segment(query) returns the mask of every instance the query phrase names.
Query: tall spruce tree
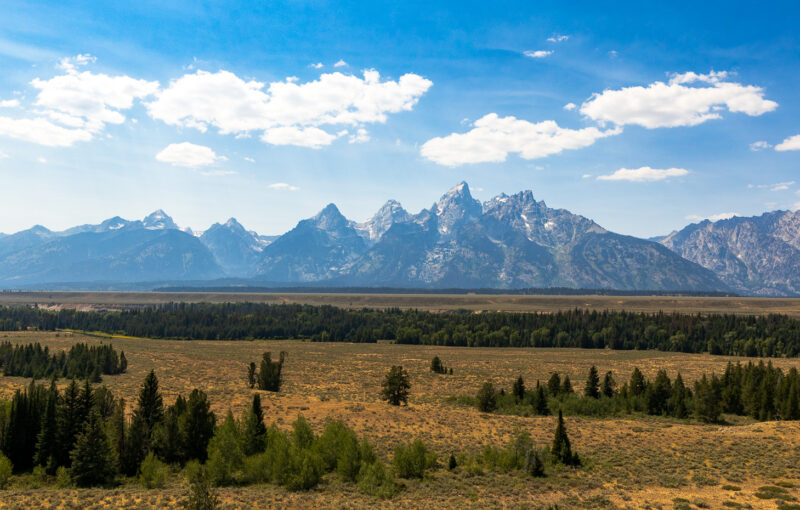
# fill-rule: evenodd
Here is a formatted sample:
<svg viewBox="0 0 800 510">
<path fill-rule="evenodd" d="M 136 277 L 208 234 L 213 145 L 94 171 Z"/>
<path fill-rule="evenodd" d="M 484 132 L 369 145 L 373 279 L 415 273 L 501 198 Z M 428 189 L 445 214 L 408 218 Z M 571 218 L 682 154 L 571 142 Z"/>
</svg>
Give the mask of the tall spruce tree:
<svg viewBox="0 0 800 510">
<path fill-rule="evenodd" d="M 572 452 L 570 441 L 568 437 L 562 413 L 559 409 L 558 421 L 554 436 L 553 444 L 551 450 L 551 454 L 554 462 L 570 466 L 580 465 L 580 461 L 578 455 Z"/>
<path fill-rule="evenodd" d="M 87 420 L 83 431 L 78 435 L 75 446 L 70 455 L 72 460 L 70 474 L 74 483 L 80 487 L 85 487 L 109 484 L 113 479 L 115 474 L 113 453 L 100 417 L 96 410 L 92 410 Z"/>
<path fill-rule="evenodd" d="M 164 413 L 163 399 L 160 393 L 158 379 L 155 374 L 154 370 L 151 370 L 145 379 L 140 390 L 136 409 L 134 411 L 134 417 L 140 418 L 145 426 L 149 435 L 157 423 L 163 419 Z"/>
<path fill-rule="evenodd" d="M 630 393 L 634 396 L 639 396 L 644 394 L 646 383 L 645 379 L 641 371 L 636 367 L 633 371 L 630 380 L 629 387 Z"/>
<path fill-rule="evenodd" d="M 267 431 L 264 419 L 260 394 L 256 393 L 253 397 L 253 402 L 244 419 L 244 452 L 247 456 L 263 452 L 266 447 L 266 435 Z"/>
<path fill-rule="evenodd" d="M 588 374 L 584 391 L 584 395 L 587 397 L 596 398 L 600 398 L 600 381 L 598 371 L 596 366 L 592 365 L 590 369 Z"/>
<path fill-rule="evenodd" d="M 80 391 L 77 382 L 73 379 L 65 389 L 60 404 L 58 411 L 58 441 L 57 460 L 59 466 L 69 466 L 71 461 L 70 457 L 70 453 L 74 447 L 77 435 L 84 429 L 84 416 L 82 412 L 80 400 Z"/>
<path fill-rule="evenodd" d="M 36 455 L 34 460 L 35 464 L 45 467 L 47 474 L 54 474 L 57 466 L 58 442 L 58 418 L 57 414 L 58 402 L 58 391 L 55 383 L 55 379 L 53 378 L 47 393 L 47 399 L 42 420 L 42 425 L 37 438 Z"/>
<path fill-rule="evenodd" d="M 614 380 L 613 375 L 611 371 L 607 371 L 604 377 L 601 391 L 603 395 L 610 398 L 614 396 L 615 392 L 616 385 L 616 381 Z"/>
<path fill-rule="evenodd" d="M 195 388 L 191 393 L 187 402 L 187 408 L 180 421 L 181 436 L 184 442 L 184 461 L 194 459 L 204 462 L 207 458 L 207 446 L 214 433 L 216 418 L 214 414 L 210 409 L 210 404 L 206 394 Z"/>
<path fill-rule="evenodd" d="M 548 392 L 550 396 L 554 397 L 558 396 L 561 390 L 561 380 L 558 372 L 553 372 L 550 377 L 548 381 L 547 386 Z"/>
<path fill-rule="evenodd" d="M 524 399 L 526 390 L 525 385 L 523 378 L 520 375 L 514 382 L 512 390 L 513 394 L 518 402 L 520 402 Z"/>
</svg>

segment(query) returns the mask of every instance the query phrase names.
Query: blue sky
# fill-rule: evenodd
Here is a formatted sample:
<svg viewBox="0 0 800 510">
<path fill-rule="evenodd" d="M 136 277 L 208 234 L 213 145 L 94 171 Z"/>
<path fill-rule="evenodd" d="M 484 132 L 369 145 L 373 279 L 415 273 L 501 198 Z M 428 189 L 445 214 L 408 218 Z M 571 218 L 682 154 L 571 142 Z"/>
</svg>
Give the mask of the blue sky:
<svg viewBox="0 0 800 510">
<path fill-rule="evenodd" d="M 97 2 L 5 2 L 0 7 L 0 232 L 13 232 L 38 223 L 56 230 L 119 215 L 133 220 L 162 207 L 181 225 L 200 230 L 232 216 L 263 234 L 280 234 L 332 201 L 350 218 L 362 222 L 391 197 L 413 212 L 428 206 L 456 182 L 467 180 L 479 200 L 531 188 L 538 200 L 582 214 L 617 232 L 646 237 L 670 232 L 700 218 L 800 208 L 800 136 L 800 40 L 796 24 L 800 9 L 796 3 L 679 2 L 666 8 L 635 2 L 565 4 L 561 2 L 168 2 L 115 2 L 112 8 Z"/>
</svg>

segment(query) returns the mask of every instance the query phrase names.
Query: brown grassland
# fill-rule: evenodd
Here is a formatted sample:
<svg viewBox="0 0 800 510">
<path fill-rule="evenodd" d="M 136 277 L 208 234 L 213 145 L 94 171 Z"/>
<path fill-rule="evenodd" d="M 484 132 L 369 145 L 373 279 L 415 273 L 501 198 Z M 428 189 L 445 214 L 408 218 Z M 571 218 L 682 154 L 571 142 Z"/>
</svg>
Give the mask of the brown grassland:
<svg viewBox="0 0 800 510">
<path fill-rule="evenodd" d="M 174 341 L 116 338 L 110 342 L 128 356 L 129 372 L 116 376 L 104 376 L 104 383 L 131 405 L 148 370 L 155 369 L 167 404 L 196 387 L 207 392 L 218 417 L 230 409 L 238 416 L 250 402 L 253 392 L 246 385 L 246 363 L 258 360 L 264 351 L 288 351 L 283 391 L 263 394 L 266 419 L 287 428 L 300 413 L 319 431 L 327 418 L 341 419 L 375 444 L 387 463 L 396 444 L 420 437 L 445 461 L 452 452 L 476 453 L 485 444 L 504 445 L 521 430 L 528 431 L 540 447 L 551 443 L 555 418 L 490 415 L 446 401 L 452 395 L 474 394 L 486 379 L 508 389 L 519 374 L 531 385 L 555 371 L 569 375 L 575 388 L 581 388 L 588 368 L 595 363 L 601 371 L 613 370 L 618 381 L 627 379 L 635 366 L 651 377 L 662 367 L 673 377 L 679 370 L 689 382 L 705 372 L 721 372 L 730 357 L 656 352 L 565 349 L 466 348 L 287 341 L 228 342 L 220 341 Z M 567 418 L 567 427 L 574 447 L 586 461 L 583 469 L 564 469 L 541 480 L 518 474 L 439 469 L 422 481 L 403 481 L 406 487 L 394 499 L 383 501 L 362 494 L 357 488 L 328 477 L 316 490 L 297 494 L 272 485 L 217 489 L 225 508 L 493 508 L 542 508 L 555 503 L 561 508 L 778 508 L 781 501 L 756 497 L 760 486 L 782 484 L 784 497 L 800 497 L 800 422 L 755 423 L 742 418 L 730 426 L 709 425 L 661 418 L 633 416 L 613 419 Z M 174 506 L 185 496 L 186 480 L 175 475 L 165 489 L 148 490 L 132 482 L 114 489 L 60 489 L 38 483 L 30 475 L 13 478 L 11 488 L 0 492 L 0 508 L 156 508 Z M 378 400 L 379 385 L 389 366 L 401 364 L 411 373 L 411 395 L 408 407 L 392 407 Z M 110 340 L 69 333 L 22 332 L 0 334 L 0 340 L 24 343 L 38 341 L 54 349 L 66 349 L 77 341 L 93 343 Z M 0 376 L 0 398 L 7 398 L 30 380 Z M 455 371 L 453 376 L 435 375 L 428 368 L 434 354 Z M 797 359 L 774 359 L 773 363 L 783 368 L 800 365 Z"/>
<path fill-rule="evenodd" d="M 372 308 L 379 309 L 394 308 L 438 311 L 457 310 L 523 312 L 551 312 L 573 309 L 654 312 L 761 314 L 777 313 L 800 316 L 800 298 L 703 297 L 681 296 L 600 296 L 596 295 L 576 296 L 548 295 L 409 294 L 287 293 L 231 293 L 187 292 L 175 293 L 157 292 L 0 292 L 0 306 L 37 304 L 44 307 L 85 309 L 118 308 L 176 302 L 194 302 L 225 303 L 250 302 L 276 304 L 293 303 L 316 305 L 331 305 L 343 308 Z"/>
</svg>

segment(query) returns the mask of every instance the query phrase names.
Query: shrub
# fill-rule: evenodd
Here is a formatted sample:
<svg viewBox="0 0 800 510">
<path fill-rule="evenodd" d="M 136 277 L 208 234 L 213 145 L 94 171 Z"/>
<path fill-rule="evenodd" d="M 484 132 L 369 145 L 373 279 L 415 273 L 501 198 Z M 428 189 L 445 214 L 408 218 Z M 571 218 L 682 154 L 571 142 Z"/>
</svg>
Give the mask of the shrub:
<svg viewBox="0 0 800 510">
<path fill-rule="evenodd" d="M 67 488 L 72 486 L 72 479 L 69 473 L 69 470 L 64 466 L 59 466 L 56 471 L 56 483 L 57 487 L 62 488 Z"/>
<path fill-rule="evenodd" d="M 402 478 L 423 478 L 426 470 L 432 468 L 436 465 L 436 456 L 433 452 L 429 452 L 425 444 L 420 440 L 416 440 L 412 443 L 407 445 L 398 445 L 394 454 L 393 463 L 398 475 Z"/>
<path fill-rule="evenodd" d="M 187 466 L 186 471 L 188 475 L 190 484 L 187 498 L 183 503 L 184 508 L 188 510 L 216 510 L 219 506 L 219 500 L 213 490 L 209 474 L 207 470 L 194 459 Z"/>
<path fill-rule="evenodd" d="M 382 462 L 378 461 L 370 463 L 363 463 L 360 470 L 358 485 L 361 490 L 367 494 L 385 499 L 390 498 L 397 494 L 400 488 Z"/>
<path fill-rule="evenodd" d="M 408 373 L 404 370 L 402 366 L 392 366 L 390 370 L 387 374 L 382 384 L 381 398 L 392 405 L 398 406 L 402 403 L 407 403 L 410 386 Z"/>
<path fill-rule="evenodd" d="M 246 458 L 244 459 L 243 470 L 243 479 L 246 483 L 253 484 L 270 482 L 272 461 L 271 457 L 266 453 L 261 453 Z"/>
<path fill-rule="evenodd" d="M 238 428 L 230 411 L 224 422 L 217 430 L 209 443 L 207 468 L 210 479 L 215 485 L 224 485 L 231 484 L 234 480 L 237 472 L 243 467 L 244 457 L 241 439 Z"/>
<path fill-rule="evenodd" d="M 478 393 L 477 396 L 478 407 L 480 411 L 489 413 L 495 410 L 497 406 L 497 396 L 493 384 L 490 382 L 486 382 L 481 388 Z"/>
<path fill-rule="evenodd" d="M 13 466 L 11 461 L 0 451 L 0 489 L 6 488 L 8 484 L 13 470 Z"/>
<path fill-rule="evenodd" d="M 160 488 L 164 487 L 166 479 L 169 473 L 169 467 L 154 456 L 154 452 L 149 452 L 141 464 L 139 478 L 140 483 L 149 489 Z"/>
<path fill-rule="evenodd" d="M 286 484 L 287 489 L 297 491 L 304 490 L 308 490 L 316 486 L 319 482 L 323 473 L 323 462 L 320 456 L 316 453 L 310 450 L 299 450 L 295 449 L 293 452 L 293 474 L 289 478 Z"/>
</svg>

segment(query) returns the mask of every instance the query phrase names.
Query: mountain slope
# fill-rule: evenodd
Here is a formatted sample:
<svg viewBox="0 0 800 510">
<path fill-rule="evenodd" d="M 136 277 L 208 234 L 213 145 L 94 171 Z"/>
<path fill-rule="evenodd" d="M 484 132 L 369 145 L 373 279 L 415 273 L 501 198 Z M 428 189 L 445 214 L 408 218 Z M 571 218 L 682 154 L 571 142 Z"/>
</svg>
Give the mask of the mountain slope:
<svg viewBox="0 0 800 510">
<path fill-rule="evenodd" d="M 261 240 L 258 235 L 245 229 L 235 218 L 230 218 L 225 224 L 215 223 L 198 238 L 208 248 L 228 276 L 247 277 L 252 275 L 256 264 L 264 247 L 267 243 Z"/>
<path fill-rule="evenodd" d="M 776 211 L 753 217 L 739 217 L 713 222 L 706 220 L 686 227 L 663 238 L 660 242 L 674 252 L 715 272 L 724 282 L 737 291 L 749 294 L 794 296 L 800 294 L 800 211 Z"/>
</svg>

